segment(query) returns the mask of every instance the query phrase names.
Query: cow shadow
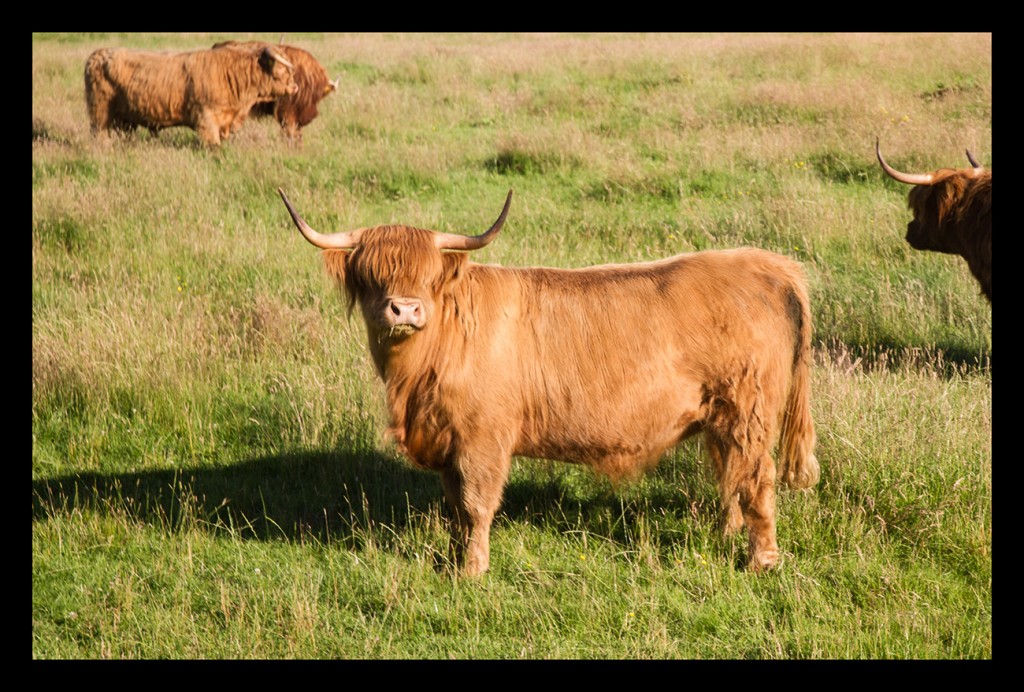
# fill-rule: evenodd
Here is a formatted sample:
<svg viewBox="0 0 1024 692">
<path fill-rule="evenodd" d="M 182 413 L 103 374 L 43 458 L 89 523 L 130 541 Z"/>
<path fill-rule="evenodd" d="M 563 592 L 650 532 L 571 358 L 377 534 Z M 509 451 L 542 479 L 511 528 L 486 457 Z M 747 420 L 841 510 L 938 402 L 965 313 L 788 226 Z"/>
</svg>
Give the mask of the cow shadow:
<svg viewBox="0 0 1024 692">
<path fill-rule="evenodd" d="M 326 543 L 359 534 L 358 527 L 384 523 L 401 530 L 414 510 L 426 513 L 440 488 L 430 474 L 410 468 L 395 457 L 376 451 L 298 451 L 258 457 L 227 466 L 114 473 L 84 473 L 33 481 L 33 522 L 51 517 L 89 511 L 126 517 L 134 521 L 177 531 L 189 526 L 213 533 L 226 533 L 253 540 L 316 538 Z M 348 530 L 335 530 L 348 523 Z"/>
<path fill-rule="evenodd" d="M 843 343 L 843 349 L 850 355 L 851 359 L 860 361 L 869 369 L 882 370 L 896 367 L 900 364 L 907 364 L 918 367 L 925 367 L 940 376 L 949 378 L 968 373 L 982 373 L 991 370 L 991 348 L 978 348 L 950 337 L 939 337 L 924 348 L 900 336 L 886 335 L 877 338 L 872 346 Z"/>
<path fill-rule="evenodd" d="M 254 540 L 312 541 L 360 550 L 371 535 L 400 537 L 416 529 L 410 525 L 425 517 L 448 516 L 439 478 L 435 473 L 415 469 L 395 454 L 373 449 L 351 451 L 296 451 L 253 458 L 229 466 L 109 473 L 83 473 L 33 481 L 33 523 L 86 512 L 113 516 L 175 532 L 196 530 Z M 615 543 L 630 543 L 632 527 L 639 516 L 655 508 L 693 514 L 693 507 L 680 507 L 679 495 L 698 495 L 701 512 L 688 520 L 714 523 L 717 498 L 695 482 L 693 487 L 648 487 L 641 501 L 626 499 L 607 483 L 587 483 L 581 493 L 579 483 L 559 472 L 525 475 L 515 473 L 508 484 L 497 522 L 526 522 L 567 534 L 586 526 L 587 531 Z M 670 535 L 656 539 L 669 544 L 679 539 Z"/>
</svg>

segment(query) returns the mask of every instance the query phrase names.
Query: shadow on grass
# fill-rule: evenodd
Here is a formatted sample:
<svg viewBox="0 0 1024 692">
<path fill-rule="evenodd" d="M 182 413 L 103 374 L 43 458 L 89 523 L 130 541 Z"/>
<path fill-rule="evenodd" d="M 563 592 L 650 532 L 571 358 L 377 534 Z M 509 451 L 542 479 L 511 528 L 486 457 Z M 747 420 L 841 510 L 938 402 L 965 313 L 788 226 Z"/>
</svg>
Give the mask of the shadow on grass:
<svg viewBox="0 0 1024 692">
<path fill-rule="evenodd" d="M 920 347 L 899 339 L 887 337 L 877 337 L 873 346 L 848 342 L 836 336 L 820 337 L 813 347 L 820 353 L 826 354 L 831 361 L 847 363 L 871 371 L 897 370 L 906 368 L 933 373 L 948 378 L 973 374 L 991 373 L 991 351 L 987 349 L 979 352 L 957 342 L 941 340 L 927 347 Z"/>
<path fill-rule="evenodd" d="M 439 478 L 435 473 L 417 470 L 396 456 L 378 450 L 338 452 L 304 451 L 256 458 L 230 466 L 195 469 L 146 471 L 111 474 L 89 473 L 33 481 L 33 522 L 83 513 L 119 517 L 172 532 L 195 530 L 238 536 L 248 540 L 311 540 L 360 548 L 369 532 L 399 536 L 424 516 L 448 515 Z M 512 473 L 497 521 L 529 523 L 566 534 L 582 529 L 627 544 L 637 522 L 648 514 L 713 525 L 717 517 L 717 497 L 699 482 L 673 470 L 671 481 L 648 482 L 641 490 L 616 491 L 605 481 L 589 479 L 589 472 L 555 462 L 551 473 Z"/>
<path fill-rule="evenodd" d="M 176 531 L 190 525 L 214 532 L 230 532 L 249 539 L 294 539 L 313 536 L 326 542 L 356 531 L 356 527 L 382 523 L 402 527 L 414 511 L 426 512 L 440 490 L 437 480 L 427 473 L 418 471 L 381 452 L 333 452 L 301 451 L 280 455 L 260 457 L 229 466 L 133 472 L 113 474 L 89 473 L 33 481 L 33 522 L 53 516 L 90 511 L 113 515 L 125 515 L 136 521 Z M 350 527 L 336 537 L 333 532 L 342 523 Z"/>
</svg>

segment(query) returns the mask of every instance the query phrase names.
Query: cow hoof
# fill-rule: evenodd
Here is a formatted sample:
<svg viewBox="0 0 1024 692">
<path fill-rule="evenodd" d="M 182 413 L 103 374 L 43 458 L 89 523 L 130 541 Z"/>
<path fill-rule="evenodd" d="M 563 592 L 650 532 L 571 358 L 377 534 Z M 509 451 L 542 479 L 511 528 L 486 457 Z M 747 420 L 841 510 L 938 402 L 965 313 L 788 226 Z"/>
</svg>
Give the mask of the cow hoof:
<svg viewBox="0 0 1024 692">
<path fill-rule="evenodd" d="M 779 554 L 776 549 L 771 551 L 764 551 L 753 556 L 748 563 L 748 570 L 755 573 L 763 572 L 774 568 L 778 565 L 779 559 Z"/>
</svg>

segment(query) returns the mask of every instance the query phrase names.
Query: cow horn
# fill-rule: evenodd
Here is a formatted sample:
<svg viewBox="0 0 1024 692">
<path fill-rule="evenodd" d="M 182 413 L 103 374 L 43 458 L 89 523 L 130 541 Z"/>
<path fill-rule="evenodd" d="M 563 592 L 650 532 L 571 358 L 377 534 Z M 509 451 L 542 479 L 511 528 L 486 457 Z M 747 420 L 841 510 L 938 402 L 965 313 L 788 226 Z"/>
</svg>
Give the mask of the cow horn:
<svg viewBox="0 0 1024 692">
<path fill-rule="evenodd" d="M 509 210 L 512 195 L 512 191 L 510 188 L 502 212 L 489 230 L 480 235 L 472 237 L 438 232 L 434 233 L 435 244 L 440 250 L 475 250 L 483 247 L 489 243 L 496 237 L 502 226 Z"/>
<path fill-rule="evenodd" d="M 980 169 L 983 167 L 973 156 L 969 150 L 965 150 L 968 160 L 972 166 L 976 170 Z"/>
<path fill-rule="evenodd" d="M 880 151 L 879 140 L 876 138 L 876 155 L 884 171 L 891 177 L 902 183 L 914 185 L 926 185 L 931 184 L 933 177 L 931 173 L 923 174 L 910 174 L 897 171 L 887 164 L 883 158 Z"/>
<path fill-rule="evenodd" d="M 310 227 L 301 217 L 292 205 L 282 189 L 277 188 L 296 226 L 308 242 L 321 249 L 348 249 L 356 247 L 363 229 L 359 229 L 352 231 L 329 234 L 321 234 Z"/>
<path fill-rule="evenodd" d="M 276 51 L 270 51 L 271 56 L 277 61 L 290 69 L 294 69 L 293 64 L 288 61 L 282 54 Z"/>
</svg>

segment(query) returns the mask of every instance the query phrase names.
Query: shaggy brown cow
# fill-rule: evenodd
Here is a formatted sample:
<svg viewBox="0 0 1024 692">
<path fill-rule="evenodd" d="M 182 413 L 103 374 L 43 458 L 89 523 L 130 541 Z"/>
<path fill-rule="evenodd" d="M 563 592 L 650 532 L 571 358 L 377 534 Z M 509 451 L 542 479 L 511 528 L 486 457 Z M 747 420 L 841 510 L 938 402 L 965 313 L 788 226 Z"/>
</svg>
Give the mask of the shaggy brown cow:
<svg viewBox="0 0 1024 692">
<path fill-rule="evenodd" d="M 501 500 L 513 455 L 579 462 L 615 478 L 630 476 L 655 464 L 665 451 L 690 436 L 703 431 L 720 489 L 725 533 L 748 529 L 750 569 L 761 570 L 777 563 L 775 481 L 799 488 L 811 487 L 820 477 L 809 400 L 812 323 L 802 267 L 784 256 L 752 248 L 686 254 L 647 263 L 607 265 L 578 269 L 512 268 L 468 262 L 466 251 L 481 248 L 496 237 L 508 213 L 511 191 L 497 222 L 481 236 L 467 237 L 394 224 L 323 235 L 310 228 L 279 189 L 294 223 L 309 242 L 324 250 L 327 269 L 347 295 L 350 311 L 357 302 L 364 317 L 372 359 L 385 385 L 393 435 L 402 451 L 419 467 L 439 471 L 452 513 L 452 549 L 465 574 L 474 575 L 489 569 L 489 530 Z M 779 443 L 778 467 L 769 453 Z"/>
<path fill-rule="evenodd" d="M 297 88 L 289 61 L 271 48 L 256 50 L 200 50 L 175 54 L 123 49 L 104 48 L 94 51 L 87 60 L 85 70 L 85 88 L 91 127 L 94 134 L 112 129 L 129 132 L 138 126 L 148 127 L 154 133 L 165 127 L 186 126 L 192 128 L 206 145 L 215 146 L 229 136 L 236 120 L 244 117 L 255 103 L 295 92 Z"/>
<path fill-rule="evenodd" d="M 295 144 L 302 145 L 302 129 L 318 116 L 318 102 L 337 89 L 338 81 L 330 79 L 326 70 L 308 51 L 285 44 L 278 44 L 272 47 L 281 52 L 294 66 L 294 76 L 298 89 L 296 93 L 281 96 L 274 100 L 257 104 L 251 109 L 250 114 L 257 117 L 273 116 L 281 126 L 283 135 Z M 255 41 L 245 42 L 226 41 L 215 44 L 213 48 L 230 47 L 260 47 L 273 45 Z M 236 129 L 241 126 L 241 122 L 237 122 Z"/>
<path fill-rule="evenodd" d="M 876 155 L 884 171 L 899 182 L 916 186 L 908 194 L 908 205 L 915 217 L 907 225 L 906 240 L 913 248 L 959 255 L 965 259 L 970 270 L 979 283 L 982 292 L 991 304 L 992 294 L 991 171 L 980 165 L 968 150 L 966 153 L 971 169 L 939 169 L 931 173 L 909 174 L 894 170 L 883 158 L 876 139 Z"/>
</svg>

